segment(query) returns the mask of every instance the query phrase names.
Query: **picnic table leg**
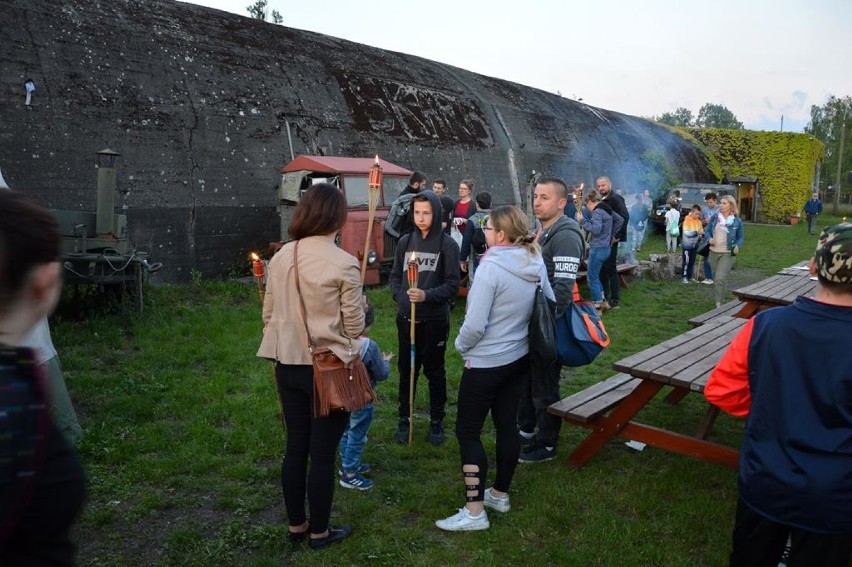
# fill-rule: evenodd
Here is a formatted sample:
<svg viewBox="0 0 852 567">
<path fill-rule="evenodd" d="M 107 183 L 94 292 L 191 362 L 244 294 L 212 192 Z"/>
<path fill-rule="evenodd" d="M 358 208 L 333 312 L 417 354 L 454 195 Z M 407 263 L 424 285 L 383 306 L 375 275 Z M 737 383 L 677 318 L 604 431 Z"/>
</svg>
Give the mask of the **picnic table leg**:
<svg viewBox="0 0 852 567">
<path fill-rule="evenodd" d="M 682 388 L 674 388 L 664 399 L 665 402 L 674 405 L 678 404 L 689 392 L 689 390 Z"/>
<path fill-rule="evenodd" d="M 743 305 L 741 309 L 736 313 L 735 317 L 747 319 L 750 318 L 758 312 L 760 305 L 758 302 L 755 302 L 746 300 Z"/>
<path fill-rule="evenodd" d="M 720 410 L 717 406 L 710 404 L 706 415 L 695 438 L 703 440 L 705 439 L 715 421 L 719 414 Z"/>
<path fill-rule="evenodd" d="M 648 380 L 644 380 L 618 405 L 607 415 L 597 419 L 593 431 L 575 449 L 569 456 L 566 463 L 569 468 L 580 468 L 593 457 L 599 449 L 622 430 L 629 422 L 659 391 L 663 387 L 662 383 Z"/>
<path fill-rule="evenodd" d="M 628 289 L 628 285 L 626 280 L 623 274 L 620 273 L 618 274 L 619 278 L 619 283 L 621 288 L 624 289 Z"/>
</svg>

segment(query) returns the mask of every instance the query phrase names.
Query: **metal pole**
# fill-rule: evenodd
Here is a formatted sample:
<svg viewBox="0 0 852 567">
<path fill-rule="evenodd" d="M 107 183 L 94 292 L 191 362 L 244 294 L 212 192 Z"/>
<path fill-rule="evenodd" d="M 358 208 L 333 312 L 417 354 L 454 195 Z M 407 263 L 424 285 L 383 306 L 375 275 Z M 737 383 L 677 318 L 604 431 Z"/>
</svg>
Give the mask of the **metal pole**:
<svg viewBox="0 0 852 567">
<path fill-rule="evenodd" d="M 839 144 L 837 167 L 836 172 L 835 193 L 832 213 L 835 215 L 839 214 L 839 208 L 841 188 L 842 170 L 844 145 L 845 141 L 845 125 L 848 107 L 844 108 L 843 117 L 841 123 L 841 132 Z"/>
<path fill-rule="evenodd" d="M 289 122 L 285 117 L 285 124 L 287 132 L 288 140 L 290 155 L 290 161 L 294 161 L 294 156 L 293 147 L 290 128 Z"/>
</svg>

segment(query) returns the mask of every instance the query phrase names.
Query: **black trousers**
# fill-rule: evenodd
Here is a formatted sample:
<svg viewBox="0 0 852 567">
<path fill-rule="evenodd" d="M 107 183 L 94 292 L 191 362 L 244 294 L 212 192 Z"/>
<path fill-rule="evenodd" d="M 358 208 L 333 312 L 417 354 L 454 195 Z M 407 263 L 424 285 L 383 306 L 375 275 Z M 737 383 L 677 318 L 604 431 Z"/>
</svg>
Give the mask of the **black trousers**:
<svg viewBox="0 0 852 567">
<path fill-rule="evenodd" d="M 326 531 L 330 515 L 335 484 L 334 471 L 338 445 L 350 416 L 347 412 L 332 412 L 328 417 L 313 417 L 313 376 L 312 367 L 308 365 L 286 365 L 278 363 L 275 370 L 277 386 L 284 412 L 286 431 L 286 451 L 282 462 L 281 481 L 285 506 L 291 527 L 301 525 L 307 520 L 305 505 L 306 493 L 311 515 L 310 522 L 310 533 L 320 534 Z M 308 472 L 308 459 L 311 463 Z"/>
<path fill-rule="evenodd" d="M 30 492 L 22 495 L 25 504 L 14 512 L 15 517 L 9 531 L 0 535 L 9 537 L 4 541 L 0 538 L 0 565 L 73 565 L 76 549 L 69 536 L 70 528 L 83 506 L 86 489 L 86 476 L 75 452 L 52 423 L 45 441 L 45 456 L 33 485 L 27 489 L 22 489 L 19 483 L 9 483 L 8 488 Z M 2 525 L 7 510 L 0 509 L 0 527 L 8 527 Z"/>
<path fill-rule="evenodd" d="M 429 382 L 430 420 L 444 421 L 445 407 L 447 399 L 445 361 L 445 354 L 449 331 L 449 319 L 418 321 L 415 325 L 415 371 L 414 386 L 416 391 L 418 374 L 421 367 Z M 399 417 L 409 417 L 409 391 L 411 364 L 410 355 L 410 320 L 398 313 L 397 322 L 399 349 L 397 357 L 397 366 L 400 377 L 399 386 Z"/>
<path fill-rule="evenodd" d="M 508 492 L 517 463 L 520 447 L 516 425 L 518 402 L 522 384 L 529 373 L 529 360 L 527 355 L 509 364 L 492 368 L 464 368 L 459 389 L 456 434 L 460 449 L 461 465 L 477 465 L 478 484 L 474 487 L 471 483 L 466 494 L 466 501 L 483 501 L 488 467 L 487 455 L 481 441 L 482 428 L 490 410 L 496 432 L 496 478 L 494 486 L 498 491 Z"/>
<path fill-rule="evenodd" d="M 610 303 L 620 303 L 620 284 L 617 269 L 617 264 L 618 242 L 611 245 L 611 251 L 610 255 L 601 267 L 600 274 L 600 278 L 605 298 Z"/>
<path fill-rule="evenodd" d="M 848 567 L 852 558 L 852 533 L 829 535 L 811 532 L 772 521 L 757 513 L 739 498 L 738 500 L 733 538 L 733 550 L 730 557 L 730 566 L 735 567 L 776 567 L 781 559 L 788 537 L 791 541 L 790 554 L 786 562 L 787 567 Z"/>
<path fill-rule="evenodd" d="M 557 362 L 546 369 L 540 369 L 533 366 L 530 372 L 526 374 L 521 389 L 520 399 L 517 416 L 518 420 L 518 427 L 525 432 L 533 432 L 537 429 L 536 440 L 546 446 L 555 447 L 558 443 L 558 439 L 562 423 L 562 419 L 547 413 L 545 408 L 561 399 L 559 384 L 561 375 L 561 367 Z"/>
</svg>

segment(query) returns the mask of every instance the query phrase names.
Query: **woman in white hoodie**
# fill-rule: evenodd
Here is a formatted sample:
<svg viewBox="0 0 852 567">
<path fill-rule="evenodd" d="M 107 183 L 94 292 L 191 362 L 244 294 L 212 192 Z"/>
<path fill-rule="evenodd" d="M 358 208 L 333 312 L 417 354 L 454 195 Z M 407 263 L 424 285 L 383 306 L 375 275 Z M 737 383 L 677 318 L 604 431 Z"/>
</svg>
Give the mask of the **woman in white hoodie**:
<svg viewBox="0 0 852 567">
<path fill-rule="evenodd" d="M 536 285 L 540 283 L 547 297 L 555 300 L 538 244 L 531 238 L 525 215 L 516 206 L 501 206 L 493 209 L 483 227 L 489 249 L 481 259 L 476 278 L 468 296 L 465 319 L 454 345 L 466 362 L 459 389 L 456 434 L 460 448 L 466 503 L 457 514 L 436 522 L 438 528 L 449 531 L 486 530 L 490 526 L 485 507 L 505 513 L 510 509 L 509 489 L 520 450 L 516 419 L 523 378 L 530 370 L 529 360 L 528 329 L 534 302 Z M 493 487 L 485 490 L 488 460 L 480 438 L 483 424 L 490 410 L 497 434 L 496 478 Z"/>
</svg>

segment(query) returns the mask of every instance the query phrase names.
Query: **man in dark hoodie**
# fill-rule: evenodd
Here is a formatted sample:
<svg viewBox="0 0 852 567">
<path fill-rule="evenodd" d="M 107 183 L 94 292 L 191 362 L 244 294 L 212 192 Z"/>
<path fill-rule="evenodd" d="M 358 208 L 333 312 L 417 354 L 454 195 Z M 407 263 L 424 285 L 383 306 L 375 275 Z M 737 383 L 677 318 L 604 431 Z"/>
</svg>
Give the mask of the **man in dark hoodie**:
<svg viewBox="0 0 852 567">
<path fill-rule="evenodd" d="M 577 221 L 563 215 L 568 200 L 568 191 L 564 181 L 558 178 L 541 178 L 535 186 L 534 199 L 534 212 L 541 225 L 536 235 L 547 271 L 548 279 L 556 298 L 556 316 L 561 318 L 573 300 L 573 293 L 578 269 L 585 250 L 585 243 Z M 548 414 L 545 408 L 561 399 L 559 384 L 561 373 L 561 367 L 558 362 L 547 368 L 532 368 L 530 382 L 523 386 L 518 412 L 518 422 L 522 443 L 532 443 L 520 453 L 519 463 L 543 462 L 555 458 L 562 418 Z"/>
<path fill-rule="evenodd" d="M 397 200 L 404 199 L 406 195 L 416 195 L 425 189 L 427 179 L 425 174 L 415 170 L 410 177 L 408 186 L 401 192 Z M 412 221 L 411 210 L 405 215 L 401 228 L 399 230 L 400 237 L 413 231 L 414 229 L 414 225 Z"/>
<path fill-rule="evenodd" d="M 458 291 L 460 280 L 458 247 L 451 237 L 441 230 L 441 205 L 439 197 L 429 190 L 416 195 L 411 203 L 415 230 L 401 237 L 396 248 L 394 264 L 389 276 L 389 282 L 393 298 L 398 304 L 397 324 L 399 345 L 398 370 L 400 375 L 399 392 L 399 426 L 394 438 L 398 443 L 406 443 L 411 425 L 409 420 L 410 350 L 411 303 L 415 303 L 415 353 L 414 370 L 415 382 L 421 366 L 429 384 L 430 410 L 430 427 L 427 440 L 434 445 L 440 445 L 445 439 L 443 423 L 447 397 L 446 388 L 445 353 L 449 332 L 450 303 Z M 417 287 L 409 288 L 406 273 L 413 252 L 418 269 Z"/>
<path fill-rule="evenodd" d="M 605 298 L 611 308 L 616 309 L 620 307 L 620 282 L 617 270 L 617 263 L 618 243 L 627 241 L 627 228 L 630 216 L 622 196 L 612 191 L 612 182 L 608 177 L 602 176 L 597 179 L 596 186 L 602 198 L 602 203 L 607 205 L 614 212 L 623 218 L 623 223 L 613 239 L 610 256 L 604 263 L 601 269 L 600 276 Z"/>
</svg>

